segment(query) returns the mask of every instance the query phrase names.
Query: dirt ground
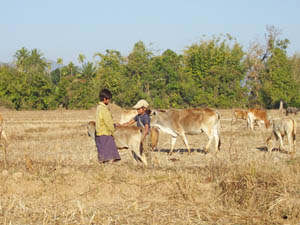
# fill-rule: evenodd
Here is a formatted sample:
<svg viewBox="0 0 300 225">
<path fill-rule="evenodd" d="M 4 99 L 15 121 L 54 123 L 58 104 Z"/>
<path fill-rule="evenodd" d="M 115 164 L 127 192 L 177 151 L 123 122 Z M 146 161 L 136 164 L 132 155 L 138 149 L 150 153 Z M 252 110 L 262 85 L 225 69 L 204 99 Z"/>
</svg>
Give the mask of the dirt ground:
<svg viewBox="0 0 300 225">
<path fill-rule="evenodd" d="M 205 134 L 187 137 L 193 154 L 189 155 L 182 140 L 178 138 L 175 147 L 175 152 L 171 157 L 167 154 L 171 145 L 171 139 L 170 135 L 160 132 L 158 150 L 151 153 L 149 157 L 150 165 L 146 168 L 142 166 L 134 166 L 130 153 L 126 150 L 119 151 L 122 159 L 119 163 L 111 165 L 101 165 L 97 163 L 97 155 L 94 141 L 87 136 L 85 123 L 95 119 L 95 109 L 90 110 L 22 111 L 5 111 L 1 112 L 6 121 L 6 130 L 9 142 L 7 149 L 7 168 L 4 167 L 4 152 L 0 151 L 0 224 L 7 224 L 267 224 L 272 220 L 276 224 L 280 224 L 285 221 L 292 225 L 300 216 L 291 209 L 288 219 L 284 218 L 286 210 L 281 209 L 276 202 L 278 198 L 265 203 L 270 208 L 273 203 L 278 215 L 270 213 L 265 217 L 259 214 L 248 205 L 249 212 L 244 208 L 226 208 L 224 203 L 220 204 L 221 196 L 219 173 L 225 173 L 224 168 L 234 172 L 234 168 L 244 166 L 258 169 L 265 166 L 275 168 L 300 157 L 299 145 L 300 137 L 299 125 L 297 131 L 297 145 L 298 151 L 293 155 L 274 150 L 271 154 L 266 151 L 266 139 L 271 132 L 258 128 L 253 132 L 247 129 L 245 121 L 238 121 L 231 125 L 232 110 L 217 110 L 221 115 L 221 151 L 216 153 L 211 148 L 209 154 L 204 154 L 203 150 L 208 140 Z M 300 196 L 299 171 L 297 176 L 289 174 L 291 181 L 296 188 L 293 197 Z M 121 110 L 118 106 L 110 105 L 114 120 L 119 120 Z M 278 110 L 269 111 L 272 118 L 284 117 Z M 295 118 L 300 125 L 299 115 Z"/>
</svg>

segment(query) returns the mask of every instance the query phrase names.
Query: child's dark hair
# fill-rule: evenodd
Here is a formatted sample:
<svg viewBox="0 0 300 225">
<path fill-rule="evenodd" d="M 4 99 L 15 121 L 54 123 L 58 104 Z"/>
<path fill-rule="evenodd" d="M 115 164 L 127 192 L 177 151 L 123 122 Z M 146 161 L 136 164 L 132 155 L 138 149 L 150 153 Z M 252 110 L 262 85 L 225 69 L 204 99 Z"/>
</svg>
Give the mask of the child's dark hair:
<svg viewBox="0 0 300 225">
<path fill-rule="evenodd" d="M 107 89 L 102 89 L 99 94 L 100 101 L 102 101 L 105 99 L 103 98 L 110 99 L 112 98 L 112 93 Z"/>
</svg>

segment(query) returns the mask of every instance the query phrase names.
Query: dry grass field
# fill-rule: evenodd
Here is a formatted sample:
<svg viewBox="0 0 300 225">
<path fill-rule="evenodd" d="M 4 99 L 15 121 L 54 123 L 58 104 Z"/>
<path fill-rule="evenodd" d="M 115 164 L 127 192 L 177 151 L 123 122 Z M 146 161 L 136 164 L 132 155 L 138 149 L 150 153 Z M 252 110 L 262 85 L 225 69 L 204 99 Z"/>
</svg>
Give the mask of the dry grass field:
<svg viewBox="0 0 300 225">
<path fill-rule="evenodd" d="M 254 133 L 246 129 L 245 122 L 239 121 L 231 125 L 232 110 L 218 110 L 221 115 L 221 151 L 204 154 L 203 149 L 208 140 L 207 135 L 187 136 L 194 153 L 188 155 L 182 140 L 178 138 L 175 148 L 179 150 L 170 157 L 166 156 L 171 144 L 171 137 L 161 132 L 158 146 L 161 151 L 152 152 L 149 156 L 151 162 L 149 167 L 135 166 L 127 150 L 120 150 L 122 160 L 116 164 L 98 165 L 95 145 L 92 139 L 87 136 L 86 128 L 82 125 L 95 118 L 95 110 L 77 111 L 0 111 L 6 120 L 6 130 L 10 143 L 7 149 L 7 168 L 5 168 L 3 151 L 0 152 L 0 224 L 8 225 L 31 224 L 134 224 L 138 225 L 143 224 L 248 224 L 300 224 L 300 131 L 298 127 L 297 142 L 298 153 L 294 154 L 276 151 L 269 153 L 265 151 L 265 140 L 268 135 L 268 131 L 256 129 Z M 110 105 L 115 121 L 121 115 L 118 106 Z M 280 117 L 279 111 L 269 111 L 272 117 Z"/>
</svg>

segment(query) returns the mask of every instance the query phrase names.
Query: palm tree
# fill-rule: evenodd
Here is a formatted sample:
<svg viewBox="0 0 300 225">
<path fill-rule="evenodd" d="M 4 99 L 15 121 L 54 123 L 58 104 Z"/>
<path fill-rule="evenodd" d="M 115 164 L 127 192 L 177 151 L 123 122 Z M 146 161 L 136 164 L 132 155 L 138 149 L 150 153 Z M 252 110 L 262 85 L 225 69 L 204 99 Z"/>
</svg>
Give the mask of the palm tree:
<svg viewBox="0 0 300 225">
<path fill-rule="evenodd" d="M 63 64 L 63 59 L 61 58 L 57 58 L 57 62 L 55 62 L 59 65 L 64 65 Z M 59 67 L 60 75 L 60 80 L 61 78 L 61 69 L 62 67 L 61 66 Z"/>
<path fill-rule="evenodd" d="M 78 59 L 79 63 L 83 64 L 84 60 L 85 62 L 86 56 L 81 53 L 80 53 L 78 57 Z"/>
<path fill-rule="evenodd" d="M 42 58 L 43 54 L 39 50 L 35 48 L 36 49 L 31 50 L 29 60 L 30 71 L 34 73 L 44 72 L 46 67 L 47 67 L 47 63 L 46 63 L 45 59 Z"/>
<path fill-rule="evenodd" d="M 26 64 L 30 55 L 28 50 L 24 47 L 22 47 L 19 51 L 18 49 L 14 55 L 14 57 L 15 57 L 17 61 L 16 60 L 16 65 L 17 67 L 20 72 L 25 72 L 25 70 Z"/>
<path fill-rule="evenodd" d="M 86 62 L 88 63 L 84 63 L 82 67 L 82 73 L 81 71 L 82 76 L 88 79 L 89 80 L 90 80 L 95 77 L 97 72 L 97 68 L 94 66 L 92 62 Z"/>
</svg>

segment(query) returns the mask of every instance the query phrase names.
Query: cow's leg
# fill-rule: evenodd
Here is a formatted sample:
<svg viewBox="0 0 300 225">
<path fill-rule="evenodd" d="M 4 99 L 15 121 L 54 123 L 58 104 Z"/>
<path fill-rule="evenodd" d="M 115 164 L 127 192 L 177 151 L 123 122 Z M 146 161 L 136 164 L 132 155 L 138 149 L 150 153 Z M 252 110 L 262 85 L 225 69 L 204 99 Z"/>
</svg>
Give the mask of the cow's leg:
<svg viewBox="0 0 300 225">
<path fill-rule="evenodd" d="M 254 130 L 254 124 L 252 123 L 254 123 L 252 118 L 250 117 L 252 116 L 248 116 L 247 121 L 247 127 L 251 126 L 250 127 L 253 132 Z"/>
<path fill-rule="evenodd" d="M 273 143 L 272 138 L 275 136 L 276 137 L 273 131 L 272 132 L 270 136 L 271 137 L 268 137 L 266 141 L 267 145 L 267 151 L 271 153 L 274 146 L 273 147 Z"/>
<path fill-rule="evenodd" d="M 287 132 L 287 136 L 286 134 L 289 146 L 290 153 L 294 152 L 292 151 L 294 144 L 294 142 L 292 140 L 292 135 L 290 131 L 288 134 Z"/>
<path fill-rule="evenodd" d="M 207 153 L 212 141 L 214 138 L 214 134 L 212 130 L 205 128 L 203 130 L 206 134 L 208 136 L 209 140 L 204 150 L 206 153 Z"/>
<path fill-rule="evenodd" d="M 183 133 L 182 132 L 181 136 L 188 150 L 188 153 L 191 154 L 191 151 L 189 146 L 188 141 L 185 134 Z"/>
<path fill-rule="evenodd" d="M 171 151 L 170 149 L 169 155 L 172 155 L 174 148 L 176 142 L 177 136 L 172 136 L 171 145 Z"/>
<path fill-rule="evenodd" d="M 279 141 L 279 150 L 284 150 L 283 145 L 283 140 L 282 136 L 280 132 L 276 131 L 276 136 L 278 137 Z"/>
<path fill-rule="evenodd" d="M 220 150 L 221 141 L 220 138 L 219 133 L 217 128 L 215 127 L 213 131 L 213 135 L 215 140 L 215 151 L 218 152 L 216 151 Z"/>
<path fill-rule="evenodd" d="M 128 147 L 132 150 L 133 157 L 135 160 L 137 162 L 141 161 L 146 167 L 147 165 L 147 160 L 145 154 L 143 152 L 142 144 L 136 143 L 137 144 L 132 144 Z"/>
</svg>

